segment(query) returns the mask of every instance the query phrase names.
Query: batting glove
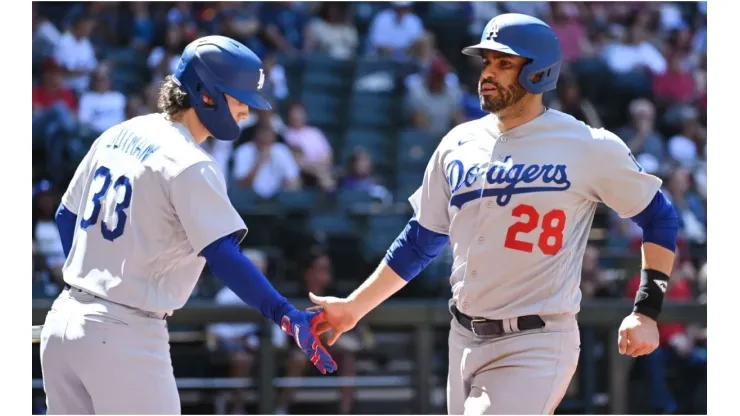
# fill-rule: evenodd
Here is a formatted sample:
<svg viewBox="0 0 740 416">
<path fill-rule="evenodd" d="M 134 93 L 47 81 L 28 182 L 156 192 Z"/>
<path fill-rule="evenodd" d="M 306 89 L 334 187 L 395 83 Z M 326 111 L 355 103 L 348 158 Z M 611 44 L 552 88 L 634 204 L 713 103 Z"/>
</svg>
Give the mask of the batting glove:
<svg viewBox="0 0 740 416">
<path fill-rule="evenodd" d="M 281 329 L 293 338 L 309 359 L 323 374 L 331 373 L 337 370 L 337 364 L 321 343 L 320 339 L 316 332 L 316 328 L 321 321 L 323 310 L 307 311 L 293 310 L 282 318 L 281 325 Z"/>
</svg>

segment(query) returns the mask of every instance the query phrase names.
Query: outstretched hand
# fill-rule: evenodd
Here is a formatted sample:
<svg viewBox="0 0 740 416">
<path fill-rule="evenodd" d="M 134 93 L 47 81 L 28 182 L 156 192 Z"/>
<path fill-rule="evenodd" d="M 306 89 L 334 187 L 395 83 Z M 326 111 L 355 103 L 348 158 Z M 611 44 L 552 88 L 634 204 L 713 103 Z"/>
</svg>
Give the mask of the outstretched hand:
<svg viewBox="0 0 740 416">
<path fill-rule="evenodd" d="M 317 335 L 320 335 L 330 330 L 334 330 L 327 344 L 332 347 L 342 334 L 354 328 L 357 323 L 358 319 L 351 303 L 346 299 L 328 296 L 326 297 L 317 296 L 309 292 L 309 298 L 317 307 L 314 308 L 323 310 L 323 322 L 318 325 L 317 330 Z"/>
<path fill-rule="evenodd" d="M 337 370 L 337 365 L 331 356 L 321 343 L 319 338 L 318 327 L 324 322 L 325 314 L 319 307 L 312 310 L 306 311 L 295 310 L 282 317 L 280 328 L 293 338 L 309 359 L 319 370 L 323 374 L 331 373 Z"/>
</svg>

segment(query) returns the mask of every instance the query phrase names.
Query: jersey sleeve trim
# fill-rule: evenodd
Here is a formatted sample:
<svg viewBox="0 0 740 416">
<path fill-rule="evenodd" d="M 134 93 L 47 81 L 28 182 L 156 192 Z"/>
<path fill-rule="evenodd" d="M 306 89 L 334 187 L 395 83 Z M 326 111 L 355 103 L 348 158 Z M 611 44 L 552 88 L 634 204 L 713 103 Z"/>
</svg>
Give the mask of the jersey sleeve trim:
<svg viewBox="0 0 740 416">
<path fill-rule="evenodd" d="M 649 205 L 659 190 L 662 184 L 660 182 L 656 182 L 653 186 L 646 191 L 644 196 L 640 201 L 634 208 L 623 214 L 619 214 L 620 217 L 624 219 L 631 218 L 640 213 Z"/>
<path fill-rule="evenodd" d="M 200 256 L 204 248 L 221 238 L 234 234 L 238 237 L 238 242 L 241 243 L 247 235 L 249 229 L 241 218 L 236 225 L 234 222 L 225 222 L 216 224 L 215 228 L 212 223 L 207 225 L 213 231 L 209 233 L 209 238 L 198 238 L 188 235 L 188 239 L 194 251 Z M 186 172 L 196 169 L 203 165 L 215 167 L 215 171 L 220 175 L 223 176 L 217 163 L 210 160 L 203 160 L 192 164 L 181 171 L 170 181 L 169 188 L 169 193 L 173 192 L 173 186 L 179 181 L 188 179 L 183 177 Z M 227 191 L 224 196 L 230 205 L 231 209 L 234 209 L 231 203 Z M 198 203 L 199 201 L 188 199 L 187 203 Z M 209 213 L 204 215 L 218 215 L 218 213 Z M 177 208 L 175 212 L 177 215 Z M 193 241 L 196 239 L 200 241 Z"/>
</svg>

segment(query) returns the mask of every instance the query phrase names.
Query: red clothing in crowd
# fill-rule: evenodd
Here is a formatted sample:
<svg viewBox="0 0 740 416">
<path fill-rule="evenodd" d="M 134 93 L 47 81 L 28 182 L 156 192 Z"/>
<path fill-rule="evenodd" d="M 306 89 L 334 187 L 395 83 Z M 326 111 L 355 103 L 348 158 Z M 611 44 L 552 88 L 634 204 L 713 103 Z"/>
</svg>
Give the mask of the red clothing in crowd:
<svg viewBox="0 0 740 416">
<path fill-rule="evenodd" d="M 687 301 L 692 299 L 692 293 L 689 284 L 684 280 L 670 281 L 665 298 L 676 301 Z M 659 323 L 658 327 L 660 336 L 660 345 L 667 345 L 670 338 L 677 334 L 685 332 L 685 325 L 681 323 Z M 638 274 L 633 276 L 627 283 L 625 290 L 625 296 L 630 299 L 634 300 L 640 285 L 641 276 Z"/>
<path fill-rule="evenodd" d="M 662 98 L 668 101 L 676 102 L 686 104 L 691 103 L 694 98 L 695 92 L 695 85 L 694 80 L 688 72 L 682 71 L 677 72 L 667 71 L 663 74 L 654 76 L 653 85 L 653 91 L 656 97 Z"/>
<path fill-rule="evenodd" d="M 585 27 L 581 23 L 576 20 L 572 20 L 563 24 L 559 24 L 553 23 L 551 27 L 561 41 L 562 51 L 563 57 L 566 62 L 573 62 L 583 55 L 581 48 L 580 42 L 587 40 L 587 35 Z"/>
<path fill-rule="evenodd" d="M 42 87 L 34 87 L 32 94 L 32 103 L 34 108 L 42 108 L 44 109 L 49 107 L 59 100 L 64 101 L 68 106 L 70 110 L 75 111 L 77 110 L 77 101 L 75 95 L 72 90 L 65 88 L 61 88 L 54 92 L 50 92 Z"/>
</svg>

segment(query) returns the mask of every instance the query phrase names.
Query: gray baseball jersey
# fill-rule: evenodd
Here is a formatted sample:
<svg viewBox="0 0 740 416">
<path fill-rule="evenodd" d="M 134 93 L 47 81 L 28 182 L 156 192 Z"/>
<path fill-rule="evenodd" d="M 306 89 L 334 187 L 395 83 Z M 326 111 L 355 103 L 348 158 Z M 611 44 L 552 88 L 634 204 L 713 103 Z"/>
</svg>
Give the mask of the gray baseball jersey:
<svg viewBox="0 0 740 416">
<path fill-rule="evenodd" d="M 497 130 L 494 115 L 459 125 L 444 137 L 428 163 L 422 185 L 409 199 L 421 226 L 436 232 L 450 235 L 454 258 L 451 274 L 452 297 L 459 309 L 467 315 L 492 319 L 502 319 L 533 314 L 544 315 L 578 313 L 581 299 L 580 284 L 581 264 L 597 204 L 603 202 L 624 218 L 636 215 L 647 206 L 661 185 L 661 180 L 644 172 L 622 140 L 607 130 L 592 128 L 564 113 L 549 109 L 530 122 L 503 133 Z"/>
<path fill-rule="evenodd" d="M 105 132 L 95 143 L 78 168 L 62 200 L 63 205 L 79 217 L 71 250 L 63 270 L 64 282 L 107 300 L 150 312 L 169 313 L 182 307 L 190 296 L 205 264 L 199 254 L 206 246 L 219 238 L 234 232 L 241 232 L 242 239 L 248 229 L 228 199 L 224 176 L 216 162 L 198 145 L 183 124 L 169 121 L 163 114 L 153 114 L 132 119 Z"/>
</svg>

